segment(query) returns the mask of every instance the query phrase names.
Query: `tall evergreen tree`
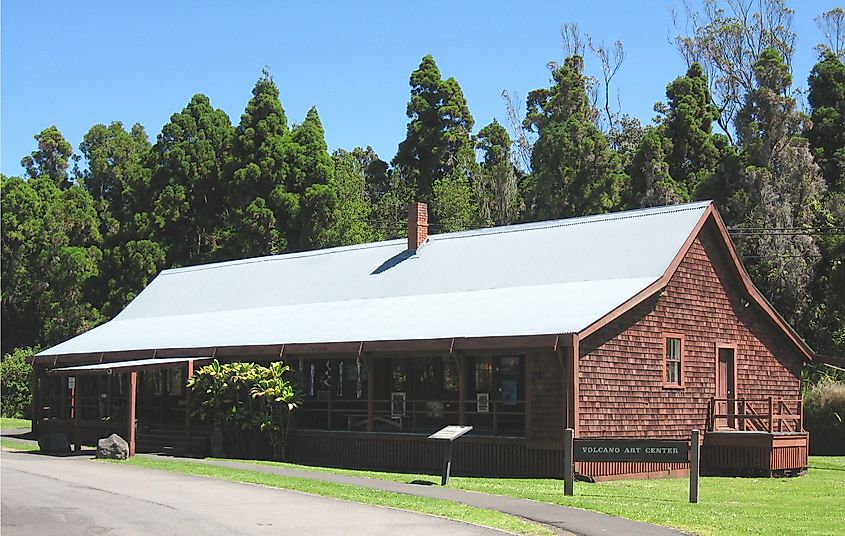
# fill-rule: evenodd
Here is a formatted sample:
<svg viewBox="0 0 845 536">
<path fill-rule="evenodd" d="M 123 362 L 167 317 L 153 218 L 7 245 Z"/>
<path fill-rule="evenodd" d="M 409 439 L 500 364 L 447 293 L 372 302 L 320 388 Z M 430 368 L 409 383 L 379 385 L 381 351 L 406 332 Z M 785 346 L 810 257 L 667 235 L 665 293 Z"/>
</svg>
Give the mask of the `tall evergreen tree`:
<svg viewBox="0 0 845 536">
<path fill-rule="evenodd" d="M 579 56 L 569 56 L 562 65 L 552 67 L 552 87 L 531 91 L 528 96 L 525 126 L 538 135 L 532 154 L 532 172 L 530 177 L 531 201 L 531 217 L 535 219 L 549 219 L 603 213 L 618 207 L 620 203 L 620 190 L 627 180 L 618 157 L 612 150 L 606 137 L 596 125 L 596 112 L 589 102 L 585 77 L 583 73 L 583 59 Z"/>
<path fill-rule="evenodd" d="M 829 190 L 833 192 L 845 192 L 845 65 L 834 53 L 828 53 L 814 67 L 808 79 L 809 89 L 808 101 L 812 109 L 811 121 L 812 125 L 807 134 L 815 157 L 821 168 Z"/>
<path fill-rule="evenodd" d="M 737 114 L 736 128 L 746 166 L 740 177 L 739 200 L 747 205 L 737 207 L 737 214 L 745 214 L 739 225 L 749 230 L 738 238 L 737 244 L 755 282 L 788 320 L 797 324 L 807 312 L 810 304 L 808 288 L 819 251 L 812 236 L 795 231 L 812 226 L 825 189 L 825 184 L 814 161 L 807 140 L 801 136 L 806 118 L 796 110 L 796 103 L 788 94 L 792 76 L 781 55 L 775 49 L 765 49 L 754 66 L 757 86 L 746 95 L 744 104 Z"/>
<path fill-rule="evenodd" d="M 230 209 L 228 216 L 225 254 L 234 258 L 278 253 L 287 249 L 287 233 L 289 215 L 277 201 L 287 198 L 286 180 L 291 173 L 293 150 L 285 112 L 280 101 L 278 88 L 266 68 L 252 90 L 252 96 L 235 131 L 232 146 L 232 158 L 227 169 L 224 189 Z"/>
<path fill-rule="evenodd" d="M 68 173 L 73 152 L 72 146 L 64 137 L 55 126 L 49 126 L 34 137 L 38 145 L 38 149 L 22 159 L 21 164 L 25 169 L 29 178 L 48 177 L 58 186 L 63 189 L 69 187 L 71 183 Z"/>
<path fill-rule="evenodd" d="M 506 225 L 517 221 L 523 207 L 518 187 L 517 171 L 512 160 L 511 147 L 511 140 L 505 128 L 495 120 L 480 130 L 476 138 L 476 147 L 483 153 L 479 176 L 476 186 L 476 192 L 484 221 L 497 225 Z"/>
<path fill-rule="evenodd" d="M 289 248 L 294 251 L 298 251 L 322 247 L 329 241 L 326 236 L 337 202 L 337 196 L 330 183 L 333 181 L 334 163 L 328 152 L 323 126 L 316 109 L 312 107 L 308 112 L 304 121 L 293 128 L 291 135 L 293 146 L 291 169 L 287 182 L 287 193 L 281 194 L 277 191 L 276 196 L 281 205 L 285 206 L 291 217 L 292 227 L 288 232 Z"/>
<path fill-rule="evenodd" d="M 158 243 L 149 239 L 151 229 L 148 214 L 152 193 L 150 189 L 150 171 L 147 165 L 151 148 L 146 132 L 140 124 L 136 124 L 127 132 L 119 121 L 107 126 L 100 124 L 89 129 L 80 145 L 80 151 L 85 160 L 86 168 L 81 174 L 81 183 L 93 198 L 100 225 L 103 255 L 98 277 L 91 284 L 91 300 L 106 319 L 115 316 L 164 267 L 165 257 L 164 251 Z"/>
<path fill-rule="evenodd" d="M 405 140 L 400 143 L 398 151 L 392 162 L 405 180 L 414 185 L 418 200 L 431 202 L 434 183 L 466 164 L 467 154 L 472 152 L 471 132 L 474 122 L 461 88 L 454 78 L 442 79 L 441 74 L 432 56 L 426 55 L 410 77 L 411 97 L 406 113 L 410 119 Z"/>
<path fill-rule="evenodd" d="M 88 301 L 87 288 L 97 274 L 101 256 L 97 215 L 91 196 L 79 186 L 71 185 L 62 190 L 48 174 L 26 180 L 0 176 L 0 202 L 2 206 L 2 247 L 0 251 L 0 265 L 2 284 L 2 353 L 6 353 L 17 347 L 55 344 L 95 326 L 100 320 L 98 312 Z"/>
<path fill-rule="evenodd" d="M 166 250 L 168 265 L 177 266 L 200 263 L 215 259 L 220 255 L 223 222 L 225 215 L 221 178 L 224 165 L 228 160 L 233 131 L 229 118 L 224 111 L 214 108 L 206 95 L 196 94 L 182 111 L 172 115 L 170 121 L 162 129 L 152 150 L 152 172 L 151 185 L 155 193 L 153 199 L 154 237 Z"/>
</svg>

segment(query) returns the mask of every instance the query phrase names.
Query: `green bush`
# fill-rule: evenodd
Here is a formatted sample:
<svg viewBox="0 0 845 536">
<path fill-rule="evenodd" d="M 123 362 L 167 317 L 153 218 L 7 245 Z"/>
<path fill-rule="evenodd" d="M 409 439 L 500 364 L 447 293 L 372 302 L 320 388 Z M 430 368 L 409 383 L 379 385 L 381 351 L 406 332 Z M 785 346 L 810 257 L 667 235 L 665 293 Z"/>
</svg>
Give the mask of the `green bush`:
<svg viewBox="0 0 845 536">
<path fill-rule="evenodd" d="M 804 391 L 804 427 L 811 435 L 810 441 L 811 453 L 818 455 L 845 455 L 845 382 L 838 381 L 830 377 L 823 377 L 816 383 L 807 387 Z"/>
<path fill-rule="evenodd" d="M 26 418 L 30 417 L 31 409 L 31 379 L 32 367 L 26 360 L 39 350 L 38 349 L 25 347 L 16 349 L 2 357 L 0 364 L 0 413 L 3 417 Z"/>
</svg>

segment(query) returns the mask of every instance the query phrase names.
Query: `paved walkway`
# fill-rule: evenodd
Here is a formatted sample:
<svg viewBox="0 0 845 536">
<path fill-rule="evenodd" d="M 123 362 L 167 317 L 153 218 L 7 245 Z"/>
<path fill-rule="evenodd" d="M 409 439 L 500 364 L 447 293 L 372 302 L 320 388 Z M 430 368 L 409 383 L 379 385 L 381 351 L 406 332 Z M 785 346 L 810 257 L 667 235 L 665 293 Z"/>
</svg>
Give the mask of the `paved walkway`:
<svg viewBox="0 0 845 536">
<path fill-rule="evenodd" d="M 624 535 L 629 536 L 678 536 L 684 534 L 673 529 L 584 510 L 504 496 L 479 493 L 435 485 L 430 486 L 343 475 L 319 471 L 304 470 L 235 461 L 227 461 L 159 456 L 182 461 L 216 465 L 233 468 L 329 482 L 339 483 L 412 495 L 445 499 L 481 508 L 496 510 L 550 526 L 560 533 L 572 533 L 584 536 Z M 11 431 L 3 431 L 3 436 L 11 435 Z"/>
<path fill-rule="evenodd" d="M 202 460 L 187 458 L 174 458 L 180 460 L 294 477 L 345 484 L 418 496 L 445 499 L 481 508 L 496 510 L 582 536 L 602 536 L 615 535 L 638 536 L 676 536 L 684 534 L 672 529 L 584 510 L 498 495 L 487 494 L 434 485 L 422 485 L 335 474 L 326 472 L 302 470 L 237 461 Z M 561 494 L 563 485 L 561 481 Z"/>
</svg>

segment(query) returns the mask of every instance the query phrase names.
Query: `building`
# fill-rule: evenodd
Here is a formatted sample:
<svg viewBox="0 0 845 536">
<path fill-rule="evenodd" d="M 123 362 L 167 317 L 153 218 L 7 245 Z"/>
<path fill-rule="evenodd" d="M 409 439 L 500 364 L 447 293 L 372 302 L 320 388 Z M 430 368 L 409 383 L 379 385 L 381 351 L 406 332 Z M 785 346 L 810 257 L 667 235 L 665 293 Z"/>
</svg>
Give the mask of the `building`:
<svg viewBox="0 0 845 536">
<path fill-rule="evenodd" d="M 165 270 L 113 320 L 35 356 L 35 416 L 38 430 L 66 429 L 80 438 L 94 437 L 116 426 L 140 446 L 199 447 L 205 437 L 186 415 L 185 377 L 207 360 L 283 360 L 295 367 L 307 396 L 290 437 L 289 458 L 306 463 L 412 470 L 436 469 L 440 454 L 425 435 L 447 424 L 471 424 L 475 429 L 456 444 L 454 473 L 547 476 L 562 475 L 562 437 L 565 426 L 583 438 L 688 438 L 691 429 L 704 429 L 704 469 L 711 472 L 761 474 L 800 472 L 806 468 L 808 438 L 801 423 L 800 368 L 815 356 L 749 281 L 714 204 L 698 203 L 430 236 L 425 204 L 410 206 L 408 239 Z M 591 477 L 663 475 L 688 471 L 686 463 L 581 463 L 575 469 Z"/>
</svg>

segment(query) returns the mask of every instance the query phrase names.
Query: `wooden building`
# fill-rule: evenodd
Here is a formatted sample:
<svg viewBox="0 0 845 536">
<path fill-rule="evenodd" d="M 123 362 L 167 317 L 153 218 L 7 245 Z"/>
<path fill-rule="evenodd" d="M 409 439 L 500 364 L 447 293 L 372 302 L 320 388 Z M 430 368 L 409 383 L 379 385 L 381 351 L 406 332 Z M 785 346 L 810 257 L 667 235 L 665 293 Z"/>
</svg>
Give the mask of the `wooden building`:
<svg viewBox="0 0 845 536">
<path fill-rule="evenodd" d="M 111 430 L 121 432 L 140 448 L 202 449 L 208 432 L 186 416 L 185 377 L 210 359 L 269 361 L 282 359 L 296 370 L 306 397 L 290 437 L 289 458 L 306 463 L 416 471 L 437 469 L 440 451 L 425 436 L 446 424 L 471 424 L 475 429 L 456 443 L 453 473 L 519 476 L 561 476 L 563 428 L 571 427 L 580 438 L 688 438 L 691 429 L 704 429 L 703 466 L 707 473 L 761 475 L 799 473 L 806 469 L 808 437 L 802 427 L 800 368 L 815 356 L 749 281 L 713 203 L 704 202 L 595 216 L 429 236 L 425 204 L 410 206 L 408 239 L 176 269 L 164 271 L 114 320 L 38 354 L 34 360 L 36 427 L 41 432 L 63 428 L 83 442 Z M 687 464 L 581 462 L 575 470 L 595 478 L 683 474 Z"/>
</svg>

